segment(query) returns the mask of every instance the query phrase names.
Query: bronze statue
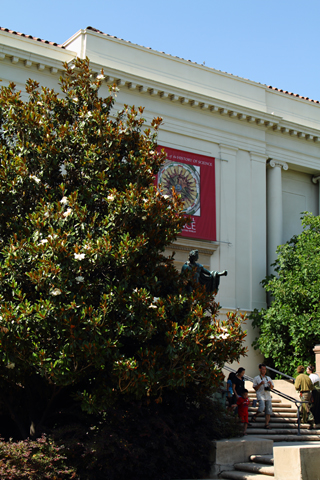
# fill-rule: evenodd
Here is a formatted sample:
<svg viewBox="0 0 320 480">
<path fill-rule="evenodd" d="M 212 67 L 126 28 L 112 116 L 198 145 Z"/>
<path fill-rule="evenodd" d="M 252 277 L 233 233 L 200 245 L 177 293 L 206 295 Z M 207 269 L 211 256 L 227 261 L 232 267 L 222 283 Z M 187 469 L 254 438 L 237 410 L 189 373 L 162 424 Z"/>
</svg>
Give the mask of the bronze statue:
<svg viewBox="0 0 320 480">
<path fill-rule="evenodd" d="M 206 287 L 207 292 L 217 292 L 219 287 L 220 281 L 220 276 L 227 276 L 228 272 L 225 270 L 221 272 L 213 271 L 211 272 L 205 268 L 201 264 L 197 263 L 198 257 L 198 250 L 192 250 L 189 255 L 189 260 L 184 264 L 182 268 L 182 273 L 186 270 L 194 271 L 194 276 L 195 280 Z M 192 290 L 190 284 L 188 288 L 190 294 Z"/>
</svg>

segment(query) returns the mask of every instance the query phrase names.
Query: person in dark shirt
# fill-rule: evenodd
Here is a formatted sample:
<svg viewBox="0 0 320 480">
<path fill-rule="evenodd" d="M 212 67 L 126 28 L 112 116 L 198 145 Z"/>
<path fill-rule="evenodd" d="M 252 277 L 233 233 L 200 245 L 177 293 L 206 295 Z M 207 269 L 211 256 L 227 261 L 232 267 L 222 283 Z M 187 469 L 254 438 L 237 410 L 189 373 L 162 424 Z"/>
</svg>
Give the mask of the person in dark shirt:
<svg viewBox="0 0 320 480">
<path fill-rule="evenodd" d="M 238 399 L 242 394 L 245 388 L 245 383 L 243 377 L 245 373 L 245 369 L 241 367 L 240 367 L 236 373 L 234 377 L 233 375 L 232 381 L 233 397 L 232 404 L 236 404 Z"/>
</svg>

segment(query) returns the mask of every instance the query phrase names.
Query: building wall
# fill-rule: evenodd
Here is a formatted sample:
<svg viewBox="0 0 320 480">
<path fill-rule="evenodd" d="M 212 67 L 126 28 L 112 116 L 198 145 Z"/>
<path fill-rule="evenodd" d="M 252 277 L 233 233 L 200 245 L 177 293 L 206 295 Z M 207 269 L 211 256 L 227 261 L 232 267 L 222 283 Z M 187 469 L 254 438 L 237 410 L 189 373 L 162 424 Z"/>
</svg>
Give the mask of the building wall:
<svg viewBox="0 0 320 480">
<path fill-rule="evenodd" d="M 319 186 L 313 183 L 309 174 L 289 169 L 289 170 L 283 173 L 283 183 L 282 194 L 284 218 L 283 225 L 283 243 L 284 243 L 291 239 L 293 235 L 296 235 L 302 232 L 301 221 L 302 213 L 306 211 L 312 212 L 316 215 L 319 215 Z"/>
<path fill-rule="evenodd" d="M 228 270 L 228 276 L 222 278 L 217 298 L 221 305 L 221 319 L 230 309 L 250 313 L 253 309 L 266 306 L 266 297 L 260 283 L 267 273 L 269 261 L 275 259 L 276 246 L 301 232 L 300 215 L 305 209 L 319 215 L 319 186 L 311 181 L 313 175 L 319 175 L 320 115 L 320 104 L 270 89 L 266 86 L 120 40 L 89 29 L 80 31 L 64 44 L 64 48 L 43 44 L 0 30 L 0 76 L 4 85 L 13 80 L 23 90 L 26 79 L 31 77 L 48 86 L 57 89 L 63 61 L 69 62 L 76 56 L 89 57 L 94 71 L 99 72 L 102 67 L 107 78 L 101 90 L 101 96 L 108 96 L 108 84 L 117 83 L 120 90 L 114 107 L 119 110 L 124 103 L 145 106 L 144 116 L 149 123 L 156 116 L 164 117 L 158 140 L 160 145 L 215 158 L 217 238 L 212 242 L 180 238 L 167 252 L 176 251 L 176 264 L 179 269 L 188 258 L 189 249 L 198 248 L 201 262 L 212 270 Z M 240 366 L 245 366 L 247 374 L 253 375 L 263 357 L 250 346 L 257 334 L 248 319 L 245 324 L 248 334 L 246 342 L 249 350 L 248 357 L 241 359 Z"/>
</svg>

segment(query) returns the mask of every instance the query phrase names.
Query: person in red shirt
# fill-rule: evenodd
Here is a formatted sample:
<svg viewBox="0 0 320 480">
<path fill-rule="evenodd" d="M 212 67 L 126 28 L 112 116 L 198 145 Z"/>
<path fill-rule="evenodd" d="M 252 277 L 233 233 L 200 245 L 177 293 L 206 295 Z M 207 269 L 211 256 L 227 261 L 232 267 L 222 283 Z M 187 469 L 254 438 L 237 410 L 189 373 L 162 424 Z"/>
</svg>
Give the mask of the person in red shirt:
<svg viewBox="0 0 320 480">
<path fill-rule="evenodd" d="M 241 420 L 241 421 L 244 425 L 244 435 L 248 435 L 246 433 L 247 427 L 249 423 L 248 416 L 248 408 L 250 404 L 250 401 L 248 397 L 248 390 L 244 389 L 242 393 L 238 398 L 237 402 L 238 410 L 238 414 Z"/>
</svg>

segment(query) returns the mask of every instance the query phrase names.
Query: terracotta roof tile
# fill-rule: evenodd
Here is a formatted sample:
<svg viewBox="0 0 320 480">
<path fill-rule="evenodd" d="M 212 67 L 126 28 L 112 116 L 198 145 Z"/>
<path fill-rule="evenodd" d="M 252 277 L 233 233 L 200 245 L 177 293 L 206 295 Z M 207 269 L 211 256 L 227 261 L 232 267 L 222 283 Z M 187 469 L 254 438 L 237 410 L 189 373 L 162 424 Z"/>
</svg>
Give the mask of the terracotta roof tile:
<svg viewBox="0 0 320 480">
<path fill-rule="evenodd" d="M 268 85 L 267 87 L 272 90 L 287 94 L 307 101 L 319 104 L 320 102 L 320 101 L 315 100 L 311 99 L 308 97 L 301 96 L 298 94 L 297 94 L 279 89 L 275 87 L 270 86 Z"/>
<path fill-rule="evenodd" d="M 30 35 L 27 35 L 23 33 L 14 31 L 3 27 L 0 27 L 0 31 L 2 31 L 10 33 L 15 35 L 20 36 L 34 40 L 40 42 L 54 46 L 56 46 L 64 49 L 65 47 L 61 45 L 54 42 L 49 42 L 51 41 L 44 40 L 38 37 L 34 37 Z"/>
</svg>

